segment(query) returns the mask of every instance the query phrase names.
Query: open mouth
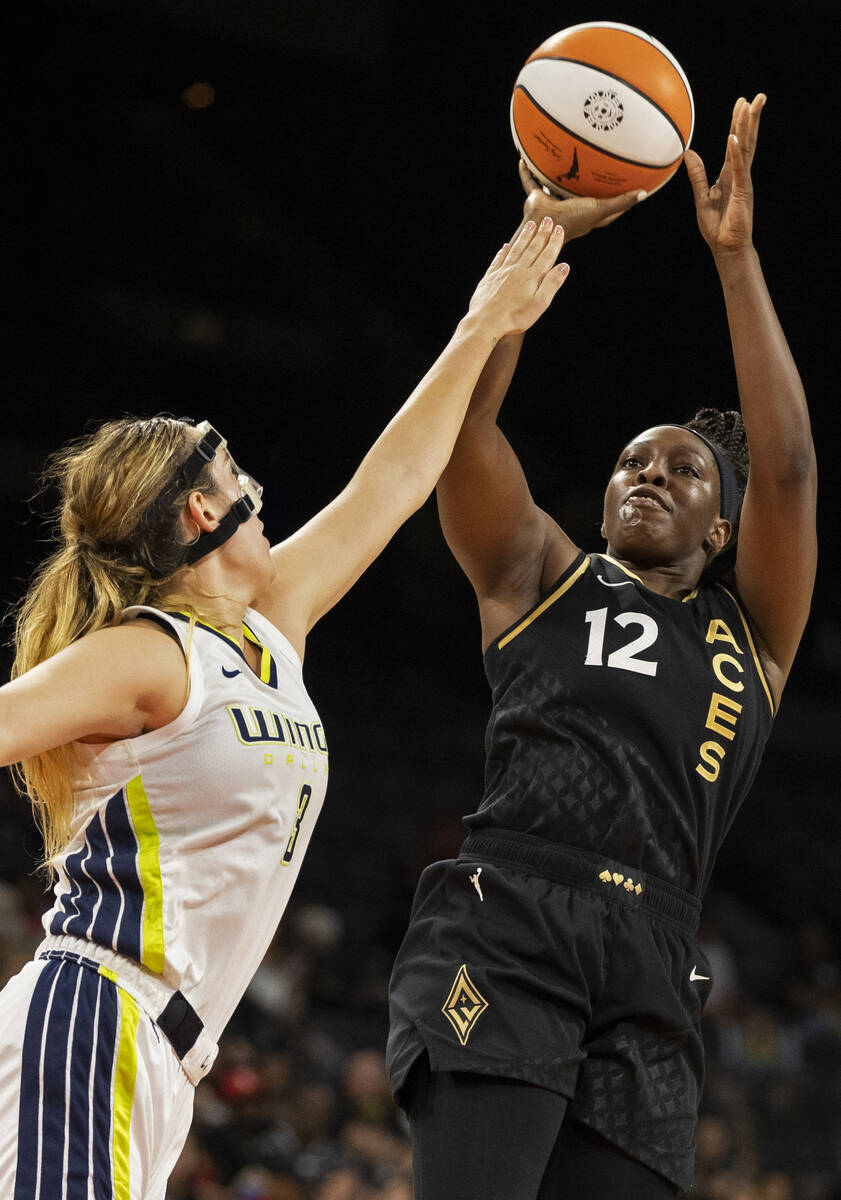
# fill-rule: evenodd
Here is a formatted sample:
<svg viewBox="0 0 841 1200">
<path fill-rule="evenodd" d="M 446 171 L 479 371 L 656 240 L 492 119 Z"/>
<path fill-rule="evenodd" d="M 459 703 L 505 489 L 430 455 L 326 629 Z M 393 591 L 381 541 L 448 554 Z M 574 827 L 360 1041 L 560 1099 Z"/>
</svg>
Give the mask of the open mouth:
<svg viewBox="0 0 841 1200">
<path fill-rule="evenodd" d="M 659 501 L 652 497 L 643 495 L 630 496 L 625 502 L 637 506 L 643 506 L 665 508 Z"/>
<path fill-rule="evenodd" d="M 654 491 L 644 490 L 640 490 L 630 493 L 625 499 L 624 504 L 639 507 L 651 507 L 658 508 L 664 511 L 670 511 L 667 505 Z"/>
</svg>

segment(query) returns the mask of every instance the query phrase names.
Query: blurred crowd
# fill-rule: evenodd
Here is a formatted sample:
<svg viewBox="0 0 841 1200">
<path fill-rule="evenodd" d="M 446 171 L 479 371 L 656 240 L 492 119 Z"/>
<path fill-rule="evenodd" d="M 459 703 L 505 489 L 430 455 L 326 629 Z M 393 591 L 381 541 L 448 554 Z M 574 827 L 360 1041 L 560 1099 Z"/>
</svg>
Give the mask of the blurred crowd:
<svg viewBox="0 0 841 1200">
<path fill-rule="evenodd" d="M 168 1187 L 167 1200 L 412 1200 L 411 1155 L 406 1123 L 392 1101 L 384 1069 L 389 948 L 349 944 L 344 918 L 335 908 L 315 903 L 293 903 L 269 952 L 225 1034 L 216 1065 L 197 1090 L 193 1130 Z M 704 1017 L 708 1067 L 698 1138 L 694 1200 L 841 1200 L 841 958 L 832 931 L 816 922 L 788 930 L 766 923 L 729 895 L 712 892 L 699 936 L 716 980 Z M 29 958 L 40 937 L 38 888 L 0 883 L 0 983 Z"/>
</svg>

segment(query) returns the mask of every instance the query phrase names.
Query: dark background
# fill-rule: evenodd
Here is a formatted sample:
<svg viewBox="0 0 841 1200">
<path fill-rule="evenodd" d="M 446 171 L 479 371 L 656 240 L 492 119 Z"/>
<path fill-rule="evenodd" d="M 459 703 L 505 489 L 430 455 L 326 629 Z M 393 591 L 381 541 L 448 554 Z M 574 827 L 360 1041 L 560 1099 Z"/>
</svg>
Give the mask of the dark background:
<svg viewBox="0 0 841 1200">
<path fill-rule="evenodd" d="M 45 455 L 92 420 L 162 411 L 212 420 L 228 437 L 235 455 L 266 487 L 264 518 L 273 541 L 283 538 L 340 490 L 374 437 L 445 344 L 488 260 L 519 220 L 521 198 L 507 116 L 509 92 L 522 60 L 550 33 L 572 23 L 604 17 L 643 27 L 674 51 L 690 79 L 696 101 L 695 147 L 717 172 L 734 98 L 767 91 L 756 165 L 756 239 L 774 298 L 807 386 L 824 481 L 833 479 L 838 255 L 833 183 L 839 22 L 830 2 L 706 5 L 627 2 L 606 11 L 576 4 L 339 2 L 92 0 L 25 6 L 23 37 L 12 43 L 4 190 L 14 207 L 6 226 L 3 465 L 0 476 L 4 563 L 0 602 L 11 605 L 43 551 L 44 524 L 27 503 Z M 412 888 L 421 864 L 459 844 L 458 818 L 480 800 L 486 694 L 473 596 L 444 546 L 430 501 L 310 639 L 305 676 L 328 730 L 332 773 L 328 802 L 299 883 L 300 894 L 343 908 L 352 935 L 392 947 L 404 926 Z M 550 313 L 530 335 L 503 421 L 539 500 L 587 548 L 598 548 L 601 491 L 620 443 L 654 421 L 686 419 L 702 403 L 733 404 L 736 387 L 713 262 L 696 229 L 689 186 L 682 171 L 663 190 L 611 228 L 568 246 L 572 276 Z M 813 613 L 760 776 L 721 855 L 714 885 L 763 921 L 791 925 L 810 916 L 841 930 L 838 805 L 841 630 L 830 580 L 838 549 L 836 492 L 830 481 L 820 505 L 822 564 Z M 26 876 L 38 847 L 23 802 L 3 793 L 0 874 Z M 191 110 L 181 97 L 186 86 L 207 81 L 216 92 L 210 107 Z"/>
</svg>

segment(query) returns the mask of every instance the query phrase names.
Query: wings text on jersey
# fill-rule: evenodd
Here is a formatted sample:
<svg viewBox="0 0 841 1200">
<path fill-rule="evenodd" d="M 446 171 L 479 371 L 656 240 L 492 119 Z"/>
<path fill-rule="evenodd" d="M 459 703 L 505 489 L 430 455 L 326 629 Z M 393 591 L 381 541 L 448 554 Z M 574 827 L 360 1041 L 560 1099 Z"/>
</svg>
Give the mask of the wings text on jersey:
<svg viewBox="0 0 841 1200">
<path fill-rule="evenodd" d="M 284 745 L 308 752 L 326 755 L 328 750 L 322 724 L 295 720 L 284 714 L 252 706 L 228 705 L 227 710 L 233 722 L 239 741 L 245 745 Z"/>
</svg>

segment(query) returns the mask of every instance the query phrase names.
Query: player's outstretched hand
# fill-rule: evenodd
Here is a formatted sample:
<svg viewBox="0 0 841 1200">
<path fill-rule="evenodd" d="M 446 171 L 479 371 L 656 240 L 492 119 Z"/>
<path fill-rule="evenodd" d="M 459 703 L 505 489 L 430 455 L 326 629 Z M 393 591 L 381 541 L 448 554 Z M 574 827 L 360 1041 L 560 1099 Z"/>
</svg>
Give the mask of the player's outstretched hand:
<svg viewBox="0 0 841 1200">
<path fill-rule="evenodd" d="M 495 340 L 509 333 L 522 332 L 531 326 L 548 307 L 569 273 L 569 266 L 565 263 L 555 265 L 564 241 L 564 229 L 547 216 L 537 225 L 532 221 L 526 222 L 513 239 L 499 250 L 471 298 L 469 312 Z"/>
<path fill-rule="evenodd" d="M 709 186 L 704 165 L 699 155 L 691 150 L 685 151 L 684 160 L 694 195 L 698 223 L 701 234 L 714 252 L 728 253 L 740 251 L 752 245 L 753 207 L 753 192 L 751 169 L 756 146 L 759 123 L 766 96 L 760 92 L 750 103 L 741 96 L 735 104 L 728 136 L 723 167 L 715 183 Z"/>
<path fill-rule="evenodd" d="M 522 158 L 519 163 L 519 175 L 526 196 L 524 203 L 524 220 L 533 220 L 538 224 L 546 215 L 564 226 L 566 242 L 585 235 L 593 228 L 601 228 L 610 224 L 643 199 L 648 194 L 643 191 L 635 191 L 603 199 L 588 197 L 563 198 L 545 192 L 541 185 L 528 170 Z"/>
</svg>

